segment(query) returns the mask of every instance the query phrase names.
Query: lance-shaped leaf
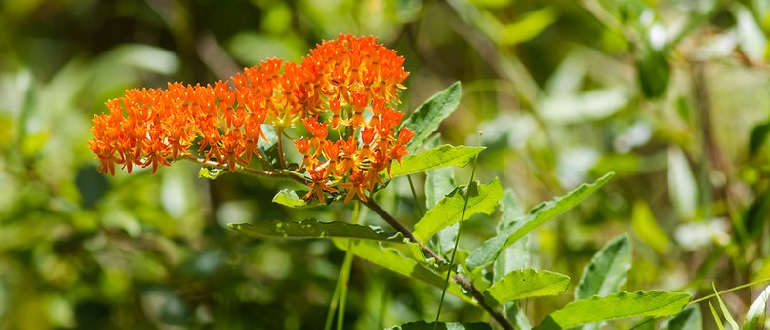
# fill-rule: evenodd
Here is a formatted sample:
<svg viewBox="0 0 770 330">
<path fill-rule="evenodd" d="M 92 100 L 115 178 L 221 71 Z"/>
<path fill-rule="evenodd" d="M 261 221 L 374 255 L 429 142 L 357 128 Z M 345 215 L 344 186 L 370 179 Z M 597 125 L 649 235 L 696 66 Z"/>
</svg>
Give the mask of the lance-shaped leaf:
<svg viewBox="0 0 770 330">
<path fill-rule="evenodd" d="M 471 323 L 445 322 L 432 322 L 419 321 L 415 322 L 412 322 L 384 329 L 387 330 L 495 330 L 490 324 L 481 322 Z"/>
<path fill-rule="evenodd" d="M 462 93 L 461 83 L 458 81 L 445 90 L 435 94 L 419 107 L 402 123 L 402 127 L 406 127 L 417 134 L 407 143 L 407 151 L 412 152 L 416 151 L 432 133 L 438 129 L 440 122 L 450 115 L 459 105 Z"/>
<path fill-rule="evenodd" d="M 429 210 L 415 226 L 414 234 L 420 241 L 426 241 L 439 231 L 444 228 L 464 219 L 461 218 L 465 204 L 465 190 L 462 186 L 457 188 L 439 202 L 433 209 Z M 480 213 L 491 214 L 495 209 L 499 200 L 504 196 L 504 191 L 499 181 L 496 177 L 492 182 L 484 185 L 480 185 L 475 180 L 468 188 L 468 197 L 467 208 L 465 212 L 466 219 L 476 213 Z"/>
<path fill-rule="evenodd" d="M 415 260 L 407 257 L 392 249 L 384 248 L 375 242 L 367 241 L 340 239 L 334 239 L 335 244 L 340 250 L 348 251 L 361 258 L 387 269 L 407 277 L 413 278 L 424 282 L 440 289 L 444 288 L 446 273 L 444 272 L 437 273 L 427 268 L 422 264 Z M 476 301 L 464 294 L 461 288 L 455 282 L 450 282 L 447 288 L 447 292 L 451 293 L 474 305 L 477 305 Z"/>
<path fill-rule="evenodd" d="M 229 224 L 229 227 L 251 237 L 260 238 L 351 238 L 380 241 L 395 242 L 403 242 L 401 235 L 387 235 L 380 228 L 346 223 L 342 222 L 321 222 L 315 219 L 310 218 L 299 222 L 275 220 L 273 221 L 261 221 L 251 224 Z"/>
<path fill-rule="evenodd" d="M 684 308 L 682 312 L 670 319 L 665 321 L 661 326 L 660 330 L 680 330 L 701 329 L 703 328 L 702 321 L 702 316 L 698 304 L 693 304 Z"/>
<path fill-rule="evenodd" d="M 585 267 L 580 281 L 576 289 L 575 296 L 575 300 L 585 299 L 593 295 L 603 296 L 620 291 L 621 286 L 626 283 L 627 273 L 631 266 L 631 248 L 628 236 L 624 234 L 613 240 L 607 244 L 593 256 L 589 263 Z M 598 330 L 603 326 L 603 322 L 584 325 L 580 329 L 585 330 Z"/>
<path fill-rule="evenodd" d="M 590 323 L 630 317 L 662 317 L 674 315 L 680 313 L 690 300 L 692 295 L 682 292 L 652 291 L 638 291 L 636 292 L 619 292 L 604 297 L 594 296 L 590 298 L 576 301 L 568 304 L 563 308 L 552 313 L 545 318 L 542 323 L 534 328 L 538 330 L 564 329 Z"/>
<path fill-rule="evenodd" d="M 624 234 L 611 241 L 595 254 L 590 261 L 585 267 L 580 281 L 575 292 L 575 300 L 585 299 L 593 295 L 604 296 L 619 291 L 622 285 L 626 283 L 627 273 L 631 266 L 631 248 L 628 236 Z"/>
<path fill-rule="evenodd" d="M 480 152 L 485 148 L 483 147 L 455 146 L 447 145 L 443 145 L 418 154 L 412 154 L 407 156 L 402 159 L 401 164 L 397 163 L 393 163 L 391 170 L 391 176 L 394 177 L 426 171 L 449 166 L 457 166 L 462 167 L 466 165 Z"/>
<path fill-rule="evenodd" d="M 748 312 L 742 329 L 747 330 L 756 328 L 762 318 L 766 316 L 767 312 L 767 307 L 768 299 L 770 299 L 770 285 L 764 290 L 763 290 L 751 305 Z"/>
<path fill-rule="evenodd" d="M 514 270 L 520 269 L 524 269 L 531 266 L 531 252 L 529 248 L 529 242 L 528 235 L 524 237 L 510 246 L 502 250 L 494 262 L 493 271 L 493 283 L 499 281 L 507 274 Z M 523 217 L 524 211 L 521 207 L 516 197 L 514 190 L 510 188 L 506 188 L 504 197 L 501 201 L 501 208 L 503 212 L 497 232 L 498 234 L 510 226 L 520 226 L 524 224 L 516 224 L 515 221 L 523 221 L 527 219 Z"/>
<path fill-rule="evenodd" d="M 487 265 L 495 260 L 499 254 L 501 250 L 509 246 L 527 234 L 547 221 L 573 208 L 608 182 L 614 173 L 610 172 L 600 178 L 595 182 L 591 184 L 584 184 L 564 196 L 555 198 L 550 201 L 541 204 L 528 212 L 521 221 L 515 221 L 512 225 L 507 227 L 499 234 L 483 243 L 478 249 L 474 250 L 466 260 L 466 265 L 470 270 Z"/>
<path fill-rule="evenodd" d="M 561 274 L 544 270 L 540 271 L 533 269 L 522 269 L 510 272 L 484 292 L 485 297 L 491 297 L 499 304 L 530 297 L 554 295 L 564 292 L 568 288 L 570 279 L 568 276 Z"/>
<path fill-rule="evenodd" d="M 712 281 L 712 288 L 714 291 L 721 310 L 726 322 L 730 325 L 732 330 L 738 330 L 739 328 L 735 320 L 721 298 L 719 293 L 716 289 L 715 285 Z M 709 301 L 710 308 L 712 309 L 712 313 L 717 320 L 718 316 L 713 309 L 713 307 Z"/>
<path fill-rule="evenodd" d="M 426 209 L 431 209 L 445 196 L 453 190 L 456 186 L 453 168 L 445 167 L 426 172 L 424 188 L 425 196 L 425 203 Z M 443 255 L 453 249 L 457 234 L 459 230 L 459 224 L 455 224 L 447 227 L 438 232 L 429 243 L 431 248 L 438 254 Z M 430 139 L 427 143 L 432 143 Z"/>
</svg>

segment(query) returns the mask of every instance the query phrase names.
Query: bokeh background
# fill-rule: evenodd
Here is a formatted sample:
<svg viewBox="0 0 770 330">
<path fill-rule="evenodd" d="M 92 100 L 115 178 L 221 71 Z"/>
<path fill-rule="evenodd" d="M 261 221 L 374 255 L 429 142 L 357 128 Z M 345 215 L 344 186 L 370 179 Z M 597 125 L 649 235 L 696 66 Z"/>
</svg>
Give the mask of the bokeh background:
<svg viewBox="0 0 770 330">
<path fill-rule="evenodd" d="M 770 211 L 770 94 L 767 37 L 770 33 L 770 2 L 759 0 L 569 0 L 524 1 L 510 0 L 292 0 L 199 0 L 0 0 L 0 329 L 319 329 L 324 323 L 343 256 L 329 241 L 261 240 L 246 238 L 228 229 L 225 224 L 273 219 L 349 220 L 352 209 L 341 206 L 319 210 L 291 211 L 269 202 L 284 182 L 226 173 L 214 181 L 198 178 L 195 164 L 179 162 L 152 175 L 147 170 L 110 176 L 96 173 L 97 162 L 87 146 L 92 116 L 105 110 L 103 102 L 132 88 L 163 87 L 169 82 L 211 84 L 271 56 L 296 61 L 315 45 L 343 33 L 375 36 L 405 57 L 409 75 L 400 110 L 410 112 L 432 94 L 462 80 L 464 93 L 461 108 L 440 126 L 445 143 L 485 146 L 475 176 L 485 182 L 498 175 L 527 209 L 612 170 L 618 173 L 611 183 L 584 203 L 531 235 L 528 262 L 533 267 L 570 274 L 575 285 L 592 254 L 617 234 L 628 232 L 634 243 L 634 258 L 626 289 L 686 290 L 701 295 L 747 283 L 770 277 L 768 218 Z M 353 264 L 345 322 L 346 328 L 373 329 L 434 317 L 440 290 L 404 279 L 358 259 Z M 383 204 L 409 225 L 418 220 L 418 209 L 404 178 L 383 192 Z M 471 250 L 495 231 L 495 218 L 476 217 L 468 222 L 461 245 Z M 534 323 L 572 298 L 569 292 L 557 297 L 525 301 L 524 308 Z M 442 312 L 442 319 L 464 321 L 486 320 L 484 313 L 450 298 Z M 763 285 L 722 295 L 738 319 Z M 457 169 L 458 182 L 466 181 L 471 170 Z M 372 214 L 364 213 L 365 223 L 384 225 Z M 715 327 L 706 306 L 704 324 Z M 413 176 L 419 192 L 422 176 Z"/>
</svg>

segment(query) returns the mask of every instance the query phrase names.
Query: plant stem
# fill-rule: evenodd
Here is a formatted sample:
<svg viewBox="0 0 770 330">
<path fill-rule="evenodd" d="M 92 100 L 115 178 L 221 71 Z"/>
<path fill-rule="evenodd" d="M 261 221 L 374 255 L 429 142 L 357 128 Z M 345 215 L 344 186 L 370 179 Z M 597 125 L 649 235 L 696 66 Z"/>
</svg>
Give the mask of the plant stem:
<svg viewBox="0 0 770 330">
<path fill-rule="evenodd" d="M 437 262 L 445 263 L 447 261 L 428 247 L 415 237 L 413 233 L 408 229 L 392 215 L 383 209 L 375 202 L 373 198 L 368 198 L 366 202 L 362 202 L 363 204 L 376 213 L 386 222 L 403 235 L 419 245 L 424 253 L 433 258 Z M 506 330 L 514 330 L 515 328 L 503 314 L 496 310 L 486 303 L 484 296 L 471 282 L 460 274 L 457 274 L 451 278 L 475 299 L 482 308 L 487 312 Z"/>
<path fill-rule="evenodd" d="M 417 196 L 412 179 L 411 180 L 411 175 L 407 175 L 407 178 L 410 186 L 411 192 L 415 202 L 415 204 L 419 212 L 421 217 L 424 216 L 425 212 Z"/>
<path fill-rule="evenodd" d="M 241 172 L 254 175 L 276 178 L 289 179 L 306 185 L 310 182 L 298 173 L 290 171 L 268 171 L 249 168 L 236 164 L 235 167 L 237 172 Z M 185 158 L 204 165 L 216 168 L 227 169 L 227 165 L 219 163 L 215 161 L 198 158 L 192 155 L 186 155 Z"/>
<path fill-rule="evenodd" d="M 474 162 L 464 198 L 464 202 L 457 233 L 455 239 L 455 243 L 452 252 L 449 264 L 452 265 L 455 263 L 456 252 L 459 245 L 461 235 L 463 226 L 463 222 L 465 219 L 465 215 L 468 203 L 471 186 L 475 173 L 478 158 L 478 154 L 475 155 Z M 441 296 L 435 321 L 434 330 L 435 330 L 439 320 L 442 307 L 449 281 L 449 278 L 451 274 L 451 267 L 447 273 L 445 281 L 445 286 Z M 480 147 L 481 139 L 481 132 L 479 132 L 479 138 L 478 147 Z"/>
<path fill-rule="evenodd" d="M 373 198 L 369 198 L 363 204 L 376 213 L 385 221 L 395 229 L 406 237 L 419 245 L 425 253 L 438 262 L 445 262 L 445 259 L 430 249 L 418 239 L 414 236 L 412 232 L 408 229 L 395 218 L 376 203 Z"/>
</svg>

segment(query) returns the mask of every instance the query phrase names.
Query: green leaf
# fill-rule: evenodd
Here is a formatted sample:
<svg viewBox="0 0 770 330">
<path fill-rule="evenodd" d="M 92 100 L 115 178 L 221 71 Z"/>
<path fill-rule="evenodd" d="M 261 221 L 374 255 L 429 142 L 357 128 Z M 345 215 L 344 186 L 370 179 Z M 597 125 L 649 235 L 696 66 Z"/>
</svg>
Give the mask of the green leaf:
<svg viewBox="0 0 770 330">
<path fill-rule="evenodd" d="M 509 46 L 514 45 L 531 40 L 537 36 L 557 19 L 558 13 L 549 6 L 543 9 L 527 12 L 521 15 L 520 19 L 514 22 L 506 24 L 502 29 L 499 41 L 501 45 Z"/>
<path fill-rule="evenodd" d="M 453 190 L 456 186 L 453 168 L 446 167 L 427 172 L 424 185 L 426 209 L 431 209 L 445 196 Z M 430 242 L 431 246 L 437 253 L 442 255 L 453 248 L 456 236 L 459 229 L 459 225 L 453 225 L 445 228 L 438 232 Z"/>
<path fill-rule="evenodd" d="M 427 172 L 424 187 L 426 198 L 426 208 L 430 209 L 436 206 L 441 199 L 452 191 L 456 186 L 454 172 L 451 168 L 441 168 L 434 171 Z"/>
<path fill-rule="evenodd" d="M 703 328 L 700 308 L 696 305 L 688 305 L 683 311 L 672 318 L 664 322 L 661 327 L 661 330 L 700 330 Z"/>
<path fill-rule="evenodd" d="M 698 197 L 698 189 L 696 180 L 691 167 L 684 153 L 680 148 L 671 146 L 668 151 L 668 192 L 673 205 L 679 216 L 686 218 L 692 218 L 696 213 Z"/>
<path fill-rule="evenodd" d="M 403 324 L 403 325 L 386 328 L 386 330 L 457 330 L 495 330 L 490 324 L 481 322 L 471 323 L 445 322 L 432 322 L 419 321 Z"/>
<path fill-rule="evenodd" d="M 671 69 L 666 54 L 666 49 L 653 49 L 651 46 L 647 45 L 642 47 L 636 63 L 637 74 L 641 89 L 644 95 L 649 98 L 658 98 L 664 94 L 668 86 Z"/>
<path fill-rule="evenodd" d="M 720 294 L 719 293 L 716 289 L 714 284 L 712 281 L 712 289 L 713 289 L 723 315 L 725 319 L 730 325 L 732 330 L 738 330 L 739 328 L 737 324 L 737 323 L 732 316 L 721 298 Z"/>
<path fill-rule="evenodd" d="M 735 6 L 736 11 L 735 16 L 737 20 L 737 33 L 740 48 L 751 61 L 764 61 L 766 55 L 767 41 L 765 34 L 753 15 L 749 9 L 737 3 Z"/>
<path fill-rule="evenodd" d="M 253 224 L 229 224 L 229 227 L 251 237 L 258 238 L 272 238 L 276 237 L 283 238 L 351 238 L 393 242 L 402 242 L 400 235 L 387 235 L 380 228 L 346 223 L 342 222 L 321 222 L 315 219 L 310 218 L 299 222 L 275 220 L 273 221 L 259 221 Z"/>
<path fill-rule="evenodd" d="M 440 122 L 450 115 L 459 105 L 462 94 L 461 82 L 457 81 L 445 90 L 435 94 L 419 107 L 402 123 L 402 127 L 405 127 L 417 134 L 407 145 L 407 151 L 414 153 L 432 133 L 438 129 Z"/>
<path fill-rule="evenodd" d="M 718 329 L 721 330 L 725 330 L 724 326 L 722 323 L 722 321 L 717 312 L 713 306 L 711 302 L 709 302 L 709 306 L 710 310 Z"/>
<path fill-rule="evenodd" d="M 631 95 L 624 87 L 616 87 L 607 89 L 586 91 L 577 93 L 557 94 L 547 96 L 540 99 L 537 105 L 538 112 L 543 119 L 548 123 L 565 125 L 578 123 L 606 118 L 625 108 L 629 102 Z"/>
<path fill-rule="evenodd" d="M 766 289 L 761 292 L 751 305 L 745 319 L 743 327 L 744 330 L 749 330 L 754 329 L 760 324 L 762 319 L 766 316 L 767 311 L 766 311 L 768 300 L 770 297 L 770 285 Z"/>
<path fill-rule="evenodd" d="M 401 164 L 394 163 L 391 168 L 391 176 L 394 177 L 436 169 L 451 166 L 465 167 L 479 152 L 486 148 L 482 147 L 454 146 L 448 145 L 442 145 L 442 146 L 428 150 L 419 154 L 409 155 L 403 158 Z"/>
<path fill-rule="evenodd" d="M 647 316 L 652 317 L 663 317 L 680 313 L 691 299 L 691 294 L 680 292 L 654 291 L 638 291 L 636 292 L 621 292 L 612 294 L 605 297 L 593 296 L 588 299 L 579 300 L 568 304 L 563 308 L 552 313 L 545 318 L 542 323 L 534 328 L 539 330 L 550 329 L 564 329 L 590 323 L 622 318 Z"/>
<path fill-rule="evenodd" d="M 514 270 L 527 268 L 531 266 L 531 252 L 529 248 L 529 235 L 525 235 L 524 237 L 502 251 L 494 261 L 493 283 L 498 282 L 507 274 Z M 497 232 L 502 232 L 506 227 L 514 225 L 516 221 L 527 219 L 522 217 L 524 212 L 516 198 L 515 193 L 512 188 L 506 188 L 504 197 L 501 202 L 501 208 L 503 212 Z"/>
<path fill-rule="evenodd" d="M 293 208 L 298 208 L 307 207 L 306 201 L 299 197 L 296 191 L 289 189 L 282 189 L 273 198 L 272 202 L 278 204 Z"/>
<path fill-rule="evenodd" d="M 480 213 L 491 214 L 495 209 L 498 202 L 504 195 L 503 189 L 498 179 L 496 178 L 489 183 L 484 185 L 479 185 L 475 180 L 469 187 L 469 198 L 467 204 L 467 208 L 465 212 L 466 219 L 461 219 L 465 203 L 464 198 L 463 186 L 458 187 L 440 201 L 433 209 L 429 210 L 415 226 L 414 234 L 420 241 L 426 241 L 439 231 L 444 228 L 462 220 L 465 220 L 472 215 L 476 213 Z"/>
<path fill-rule="evenodd" d="M 415 260 L 407 257 L 392 249 L 382 247 L 375 242 L 369 241 L 338 239 L 334 239 L 335 246 L 344 251 L 348 251 L 363 259 L 407 277 L 413 278 L 421 281 L 440 289 L 444 288 L 446 272 L 435 272 L 427 268 L 422 264 Z M 478 305 L 472 298 L 464 294 L 461 288 L 455 282 L 450 282 L 446 290 L 473 305 Z"/>
<path fill-rule="evenodd" d="M 644 201 L 640 200 L 634 203 L 633 206 L 631 220 L 632 226 L 636 234 L 641 240 L 658 253 L 665 253 L 668 249 L 669 240 L 666 234 L 661 228 L 658 223 L 648 204 Z"/>
<path fill-rule="evenodd" d="M 590 262 L 585 266 L 582 277 L 575 291 L 575 300 L 585 299 L 593 295 L 605 296 L 611 293 L 619 291 L 622 285 L 626 283 L 627 273 L 631 266 L 631 246 L 628 236 L 624 234 L 611 241 L 593 256 Z"/>
<path fill-rule="evenodd" d="M 756 156 L 757 153 L 765 142 L 770 134 L 770 121 L 767 121 L 752 128 L 750 133 L 749 148 L 749 156 L 752 157 Z"/>
<path fill-rule="evenodd" d="M 568 288 L 570 279 L 568 276 L 561 274 L 544 270 L 540 271 L 533 269 L 523 269 L 513 271 L 504 276 L 503 279 L 492 285 L 489 289 L 484 292 L 485 297 L 490 297 L 500 304 L 529 297 L 556 295 L 563 292 Z"/>
<path fill-rule="evenodd" d="M 472 252 L 466 260 L 466 265 L 470 270 L 487 265 L 493 262 L 502 250 L 519 240 L 527 234 L 547 221 L 573 208 L 596 191 L 610 180 L 614 173 L 610 172 L 601 177 L 595 182 L 591 184 L 584 184 L 564 196 L 555 198 L 550 201 L 541 204 L 529 211 L 520 221 L 516 221 L 515 224 L 504 229 L 501 233 L 485 242 L 477 249 Z"/>
<path fill-rule="evenodd" d="M 42 130 L 32 134 L 26 134 L 25 138 L 22 141 L 20 148 L 21 154 L 26 158 L 32 158 L 38 154 L 39 154 L 51 137 L 51 131 L 47 130 Z"/>
<path fill-rule="evenodd" d="M 204 167 L 200 169 L 198 174 L 198 178 L 204 178 L 212 180 L 216 179 L 218 176 L 225 172 L 224 170 L 216 168 L 215 168 L 210 169 Z"/>
</svg>

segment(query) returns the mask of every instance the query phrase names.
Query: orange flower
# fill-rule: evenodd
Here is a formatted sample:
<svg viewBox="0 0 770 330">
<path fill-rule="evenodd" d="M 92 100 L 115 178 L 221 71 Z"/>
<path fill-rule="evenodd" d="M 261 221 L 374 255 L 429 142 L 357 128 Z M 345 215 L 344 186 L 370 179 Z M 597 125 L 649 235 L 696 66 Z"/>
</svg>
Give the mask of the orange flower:
<svg viewBox="0 0 770 330">
<path fill-rule="evenodd" d="M 318 198 L 321 203 L 325 203 L 324 191 L 334 193 L 338 191 L 327 184 L 329 180 L 325 173 L 324 169 L 317 171 L 312 169 L 308 169 L 308 173 L 310 174 L 312 180 L 309 185 L 310 185 L 311 190 L 302 198 L 307 200 L 315 196 Z"/>
<path fill-rule="evenodd" d="M 348 190 L 348 192 L 344 201 L 346 204 L 351 200 L 353 196 L 357 195 L 362 201 L 366 202 L 367 198 L 365 195 L 364 190 L 367 189 L 365 178 L 361 171 L 354 171 L 351 176 L 351 181 L 349 182 L 343 183 L 339 186 Z"/>
<path fill-rule="evenodd" d="M 378 173 L 389 169 L 392 161 L 400 161 L 406 153 L 406 144 L 415 134 L 403 128 L 396 139 L 396 130 L 404 114 L 392 108 L 399 103 L 398 92 L 404 89 L 403 82 L 409 74 L 403 67 L 403 57 L 379 44 L 374 37 L 356 37 L 340 34 L 337 40 L 325 41 L 316 47 L 298 63 L 286 62 L 279 58 L 268 59 L 231 77 L 229 82 L 218 81 L 212 86 L 169 84 L 166 89 L 128 90 L 125 96 L 105 102 L 108 113 L 94 116 L 92 130 L 95 137 L 88 143 L 99 162 L 99 170 L 114 175 L 116 164 L 131 172 L 134 166 L 151 167 L 154 173 L 161 164 L 167 166 L 181 157 L 201 157 L 202 162 L 215 164 L 233 171 L 249 164 L 254 154 L 260 157 L 259 140 L 267 140 L 262 124 L 272 125 L 279 134 L 301 122 L 309 134 L 292 141 L 302 157 L 299 171 L 309 173 L 311 190 L 302 198 L 307 200 L 315 197 L 324 202 L 324 193 L 338 193 L 337 186 L 346 194 L 346 203 L 356 196 L 365 201 L 367 191 L 371 191 L 377 183 L 383 183 Z M 329 134 L 330 127 L 337 132 Z"/>
</svg>

